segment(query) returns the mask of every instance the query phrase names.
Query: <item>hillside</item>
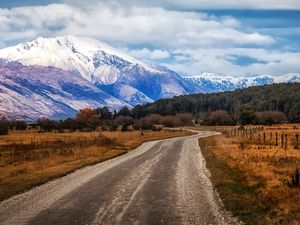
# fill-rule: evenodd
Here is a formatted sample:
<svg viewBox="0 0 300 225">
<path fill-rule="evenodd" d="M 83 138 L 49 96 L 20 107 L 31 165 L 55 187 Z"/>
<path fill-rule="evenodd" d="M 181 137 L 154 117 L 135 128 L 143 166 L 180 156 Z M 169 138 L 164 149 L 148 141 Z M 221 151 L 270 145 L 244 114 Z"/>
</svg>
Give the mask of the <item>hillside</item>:
<svg viewBox="0 0 300 225">
<path fill-rule="evenodd" d="M 123 107 L 125 103 L 105 93 L 80 76 L 54 67 L 26 66 L 16 62 L 8 63 L 0 61 L 0 115 L 12 119 L 22 119 L 28 121 L 43 117 L 55 118 L 56 119 L 64 118 L 75 115 L 77 111 L 85 107 L 90 107 L 94 108 L 108 105 L 112 108 L 119 108 Z"/>
<path fill-rule="evenodd" d="M 226 111 L 232 115 L 238 114 L 242 111 L 280 111 L 284 113 L 290 122 L 300 122 L 300 83 L 290 83 L 286 84 L 275 84 L 246 88 L 228 92 L 204 94 L 196 94 L 180 96 L 169 99 L 164 99 L 142 106 L 135 107 L 134 111 L 138 112 L 142 115 L 157 113 L 162 115 L 166 115 L 189 112 L 199 116 L 217 110 L 221 109 Z"/>
<path fill-rule="evenodd" d="M 41 38 L 41 37 L 29 42 L 23 43 L 0 50 L 0 57 L 9 62 L 18 62 L 26 66 L 32 66 L 53 67 L 58 68 L 64 71 L 68 71 L 70 75 L 63 78 L 67 81 L 74 76 L 80 76 L 89 83 L 112 97 L 118 98 L 121 101 L 133 106 L 137 104 L 145 104 L 161 98 L 168 98 L 176 95 L 189 94 L 186 90 L 181 77 L 174 72 L 163 67 L 159 67 L 145 63 L 128 55 L 120 50 L 113 47 L 107 44 L 94 39 L 72 36 L 61 36 L 63 37 Z M 32 72 L 34 78 L 37 75 Z"/>
</svg>

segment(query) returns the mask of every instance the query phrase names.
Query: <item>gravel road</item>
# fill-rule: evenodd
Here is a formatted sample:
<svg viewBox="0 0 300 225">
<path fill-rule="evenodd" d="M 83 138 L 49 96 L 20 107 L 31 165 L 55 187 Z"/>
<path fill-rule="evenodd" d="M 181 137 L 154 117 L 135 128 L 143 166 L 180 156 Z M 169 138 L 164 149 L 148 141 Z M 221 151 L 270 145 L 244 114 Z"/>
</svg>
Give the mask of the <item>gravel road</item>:
<svg viewBox="0 0 300 225">
<path fill-rule="evenodd" d="M 217 134 L 212 132 L 199 132 L 198 134 L 188 137 L 182 137 L 144 143 L 136 149 L 127 154 L 111 160 L 78 170 L 66 176 L 37 187 L 25 193 L 17 195 L 0 203 L 0 225 L 21 225 L 25 224 L 36 225 L 90 225 L 103 224 L 107 225 L 146 224 L 156 225 L 161 224 L 238 224 L 228 213 L 223 210 L 219 199 L 214 192 L 204 160 L 198 144 L 198 138 Z"/>
</svg>

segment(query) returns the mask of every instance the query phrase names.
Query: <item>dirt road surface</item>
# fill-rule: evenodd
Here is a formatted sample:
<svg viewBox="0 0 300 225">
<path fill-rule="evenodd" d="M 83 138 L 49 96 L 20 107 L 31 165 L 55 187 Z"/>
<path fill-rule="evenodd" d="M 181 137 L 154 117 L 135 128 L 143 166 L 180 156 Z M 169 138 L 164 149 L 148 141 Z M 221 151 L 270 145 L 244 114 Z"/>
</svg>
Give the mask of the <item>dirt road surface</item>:
<svg viewBox="0 0 300 225">
<path fill-rule="evenodd" d="M 20 194 L 0 203 L 0 225 L 7 225 L 92 225 L 100 224 L 111 225 L 135 225 L 184 224 L 238 224 L 226 211 L 222 210 L 219 198 L 215 194 L 205 165 L 205 161 L 198 145 L 198 138 L 217 134 L 213 132 L 200 132 L 194 136 L 182 137 L 144 143 L 136 149 L 127 154 L 111 160 L 81 169 L 63 177 L 34 188 L 26 193 Z"/>
</svg>

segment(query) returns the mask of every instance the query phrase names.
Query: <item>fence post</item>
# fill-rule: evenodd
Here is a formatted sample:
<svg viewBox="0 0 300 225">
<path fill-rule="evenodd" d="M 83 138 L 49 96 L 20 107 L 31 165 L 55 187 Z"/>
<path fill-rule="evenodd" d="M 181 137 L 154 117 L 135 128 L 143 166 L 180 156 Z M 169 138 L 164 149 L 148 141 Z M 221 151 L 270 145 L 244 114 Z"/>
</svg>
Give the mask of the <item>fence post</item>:
<svg viewBox="0 0 300 225">
<path fill-rule="evenodd" d="M 278 133 L 276 131 L 276 141 L 275 145 L 278 146 Z"/>
<path fill-rule="evenodd" d="M 265 146 L 266 142 L 266 134 L 267 133 L 263 132 L 263 143 Z"/>
<path fill-rule="evenodd" d="M 288 136 L 289 135 L 285 134 L 285 149 L 287 149 Z"/>
<path fill-rule="evenodd" d="M 295 146 L 294 148 L 296 149 L 299 149 L 299 134 L 296 134 L 295 136 L 296 140 L 295 143 L 296 141 Z"/>
<path fill-rule="evenodd" d="M 258 141 L 259 145 L 262 145 L 261 138 L 261 134 L 259 133 L 258 137 Z"/>
<path fill-rule="evenodd" d="M 283 148 L 284 144 L 284 134 L 281 134 L 281 148 Z"/>
</svg>

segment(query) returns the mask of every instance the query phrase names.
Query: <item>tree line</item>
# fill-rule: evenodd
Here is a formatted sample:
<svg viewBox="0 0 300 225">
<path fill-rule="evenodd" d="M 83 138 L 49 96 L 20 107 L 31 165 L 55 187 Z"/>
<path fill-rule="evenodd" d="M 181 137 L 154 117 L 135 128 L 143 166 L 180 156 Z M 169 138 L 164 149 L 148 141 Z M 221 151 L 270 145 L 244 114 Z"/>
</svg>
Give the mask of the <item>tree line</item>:
<svg viewBox="0 0 300 225">
<path fill-rule="evenodd" d="M 277 123 L 285 120 L 289 122 L 300 122 L 300 83 L 290 83 L 286 84 L 276 84 L 239 89 L 234 91 L 218 93 L 200 94 L 196 94 L 174 97 L 170 99 L 162 99 L 155 102 L 143 106 L 139 105 L 135 107 L 132 111 L 141 117 L 148 114 L 175 115 L 178 113 L 191 113 L 195 118 L 199 119 L 202 123 L 211 124 L 268 124 Z"/>
<path fill-rule="evenodd" d="M 48 118 L 41 118 L 34 123 L 28 124 L 24 121 L 10 121 L 4 118 L 0 119 L 0 135 L 4 135 L 8 133 L 9 130 L 25 130 L 28 126 L 31 128 L 37 128 L 41 131 L 46 132 L 50 132 L 54 130 L 62 133 L 64 130 L 75 131 L 115 131 L 119 130 L 123 131 L 138 130 L 147 130 L 158 131 L 162 129 L 162 127 L 176 127 L 189 124 L 192 120 L 192 114 L 188 113 L 181 113 L 173 115 L 162 116 L 158 114 L 150 114 L 140 118 L 131 110 L 126 107 L 124 107 L 118 111 L 110 111 L 108 107 L 103 107 L 95 109 L 87 108 L 80 110 L 74 118 L 68 118 L 64 120 L 52 120 Z"/>
<path fill-rule="evenodd" d="M 58 121 L 44 118 L 38 120 L 29 126 L 34 128 L 37 127 L 42 131 L 48 131 L 57 130 L 59 131 L 68 130 L 74 131 L 79 130 L 84 131 L 103 130 L 115 131 L 119 129 L 123 131 L 132 130 L 159 130 L 162 126 L 169 127 L 176 127 L 191 124 L 216 125 L 233 125 L 242 124 L 267 125 L 285 122 L 300 122 L 300 83 L 295 83 L 291 84 L 277 84 L 247 88 L 229 92 L 204 94 L 196 94 L 174 97 L 170 99 L 164 99 L 145 105 L 138 105 L 132 109 L 124 107 L 118 111 L 110 111 L 108 107 L 102 107 L 95 109 L 86 108 L 79 111 L 76 117 Z M 8 130 L 24 130 L 28 127 L 25 121 L 9 121 L 4 118 L 0 119 L 0 134 L 7 134 Z"/>
</svg>

